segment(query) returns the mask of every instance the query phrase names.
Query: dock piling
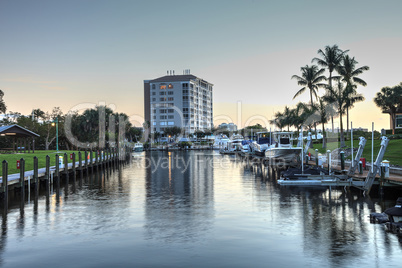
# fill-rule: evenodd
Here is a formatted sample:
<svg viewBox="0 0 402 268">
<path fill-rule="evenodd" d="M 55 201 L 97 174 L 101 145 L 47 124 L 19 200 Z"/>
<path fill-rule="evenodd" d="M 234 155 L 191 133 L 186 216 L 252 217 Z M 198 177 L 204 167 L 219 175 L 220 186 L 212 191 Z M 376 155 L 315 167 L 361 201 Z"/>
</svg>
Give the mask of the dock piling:
<svg viewBox="0 0 402 268">
<path fill-rule="evenodd" d="M 8 208 L 8 162 L 5 160 L 3 160 L 2 163 L 2 185 L 4 196 L 4 210 L 5 212 Z"/>
</svg>

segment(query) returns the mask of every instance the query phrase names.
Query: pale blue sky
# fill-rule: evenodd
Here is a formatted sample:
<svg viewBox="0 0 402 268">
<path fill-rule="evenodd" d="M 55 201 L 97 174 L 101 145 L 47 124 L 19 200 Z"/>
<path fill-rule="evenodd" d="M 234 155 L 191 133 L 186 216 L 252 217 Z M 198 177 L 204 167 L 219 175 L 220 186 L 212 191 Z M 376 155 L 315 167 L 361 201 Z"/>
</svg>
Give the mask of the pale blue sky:
<svg viewBox="0 0 402 268">
<path fill-rule="evenodd" d="M 370 66 L 371 70 L 363 76 L 369 86 L 359 89 L 366 97 L 366 102 L 357 105 L 352 111 L 352 120 L 364 127 L 369 127 L 374 120 L 379 127 L 389 127 L 389 116 L 381 114 L 372 101 L 374 94 L 384 86 L 393 86 L 402 81 L 399 64 L 402 60 L 402 19 L 400 15 L 402 1 L 173 1 L 85 1 L 34 1 L 0 0 L 0 87 L 5 93 L 4 99 L 9 110 L 29 114 L 33 108 L 40 108 L 46 111 L 57 105 L 65 112 L 79 104 L 104 102 L 129 115 L 134 115 L 138 118 L 143 115 L 143 80 L 165 75 L 167 70 L 174 70 L 180 75 L 183 69 L 191 69 L 192 73 L 214 84 L 215 115 L 228 115 L 238 124 L 237 100 L 242 102 L 242 124 L 253 115 L 262 115 L 270 119 L 274 111 L 281 110 L 284 105 L 293 105 L 300 100 L 307 100 L 308 94 L 296 100 L 291 99 L 299 88 L 294 80 L 289 79 L 294 74 L 300 74 L 300 67 L 311 63 L 311 59 L 317 56 L 316 51 L 328 45 L 336 44 L 342 49 L 350 49 L 349 55 L 356 57 L 360 64 Z M 359 115 L 372 113 L 371 117 Z"/>
</svg>

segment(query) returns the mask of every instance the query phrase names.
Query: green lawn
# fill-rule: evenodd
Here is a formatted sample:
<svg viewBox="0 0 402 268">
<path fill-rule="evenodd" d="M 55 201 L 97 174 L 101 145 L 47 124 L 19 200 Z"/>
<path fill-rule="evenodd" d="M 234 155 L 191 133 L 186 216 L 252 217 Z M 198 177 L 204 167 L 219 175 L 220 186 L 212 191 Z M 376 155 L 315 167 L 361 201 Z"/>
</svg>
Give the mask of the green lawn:
<svg viewBox="0 0 402 268">
<path fill-rule="evenodd" d="M 402 139 L 396 139 L 394 140 L 390 140 L 385 153 L 383 160 L 389 160 L 391 164 L 402 166 Z M 372 139 L 368 140 L 367 141 L 363 151 L 363 157 L 367 159 L 367 160 L 371 162 L 371 153 Z M 374 162 L 380 149 L 380 140 L 374 140 Z M 328 143 L 328 149 L 332 151 L 340 146 L 339 142 Z M 322 143 L 314 144 L 314 149 L 318 149 L 319 153 L 325 153 L 325 151 L 322 147 Z M 354 139 L 353 145 L 354 149 L 359 147 L 359 141 Z M 351 141 L 346 141 L 347 148 L 351 148 Z M 314 150 L 310 149 L 309 151 L 313 154 Z"/>
<path fill-rule="evenodd" d="M 52 151 L 36 150 L 35 153 L 22 153 L 4 154 L 0 154 L 1 164 L 5 159 L 8 163 L 8 174 L 19 173 L 19 171 L 16 166 L 17 161 L 24 157 L 25 163 L 25 171 L 33 170 L 33 158 L 36 156 L 38 159 L 38 164 L 39 168 L 45 167 L 46 163 L 46 155 L 49 155 L 50 159 L 50 166 L 55 166 L 55 156 L 57 151 Z M 71 153 L 75 152 L 76 156 L 76 161 L 78 161 L 78 151 L 59 151 L 58 155 L 64 157 L 64 153 L 67 153 L 68 162 L 71 163 L 70 156 Z M 1 171 L 0 176 L 2 175 L 2 163 L 0 166 Z M 82 152 L 82 157 L 84 160 L 84 152 Z"/>
</svg>

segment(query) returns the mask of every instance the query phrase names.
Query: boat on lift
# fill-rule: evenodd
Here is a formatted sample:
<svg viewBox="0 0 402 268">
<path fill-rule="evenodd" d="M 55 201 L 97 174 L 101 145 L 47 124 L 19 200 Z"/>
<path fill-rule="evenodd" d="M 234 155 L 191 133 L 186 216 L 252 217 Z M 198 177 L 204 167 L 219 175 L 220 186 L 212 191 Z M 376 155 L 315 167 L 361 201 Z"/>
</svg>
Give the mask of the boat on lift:
<svg viewBox="0 0 402 268">
<path fill-rule="evenodd" d="M 292 143 L 293 139 L 293 132 L 272 132 L 273 141 L 271 145 L 265 150 L 265 158 L 270 161 L 274 160 L 278 160 L 283 161 L 287 163 L 291 161 L 301 154 L 303 147 L 294 147 Z"/>
<path fill-rule="evenodd" d="M 250 143 L 249 148 L 250 153 L 255 155 L 264 157 L 265 153 L 265 152 L 271 144 L 270 132 L 257 132 L 256 135 L 256 141 L 252 141 L 254 142 Z"/>
</svg>

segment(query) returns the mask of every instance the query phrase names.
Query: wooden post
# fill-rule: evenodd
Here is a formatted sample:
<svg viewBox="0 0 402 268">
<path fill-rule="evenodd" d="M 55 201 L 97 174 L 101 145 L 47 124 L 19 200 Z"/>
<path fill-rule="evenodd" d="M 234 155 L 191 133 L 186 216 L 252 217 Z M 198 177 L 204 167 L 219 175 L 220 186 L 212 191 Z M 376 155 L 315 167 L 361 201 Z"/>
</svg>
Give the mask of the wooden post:
<svg viewBox="0 0 402 268">
<path fill-rule="evenodd" d="M 36 156 L 33 158 L 34 162 L 34 175 L 35 191 L 35 197 L 39 196 L 38 195 L 39 189 L 39 184 L 38 167 L 38 158 Z"/>
<path fill-rule="evenodd" d="M 4 196 L 4 211 L 7 211 L 8 207 L 8 162 L 5 160 L 3 160 L 2 163 L 2 185 Z"/>
<path fill-rule="evenodd" d="M 27 138 L 22 139 L 24 140 L 24 153 L 26 153 L 27 142 Z"/>
<path fill-rule="evenodd" d="M 66 178 L 66 187 L 68 187 L 69 181 L 69 177 L 68 162 L 68 158 L 67 153 L 64 153 L 64 171 Z"/>
<path fill-rule="evenodd" d="M 24 199 L 25 195 L 25 182 L 24 178 L 25 172 L 25 162 L 24 158 L 21 158 L 20 161 L 20 182 L 19 182 L 21 189 L 21 194 L 23 197 Z"/>
<path fill-rule="evenodd" d="M 75 154 L 73 151 L 72 156 L 72 164 L 73 178 L 74 184 L 75 186 L 76 178 L 76 167 L 75 158 Z"/>
<path fill-rule="evenodd" d="M 46 162 L 45 175 L 45 179 L 47 195 L 49 195 L 50 189 L 50 159 L 49 155 L 46 155 Z"/>
<path fill-rule="evenodd" d="M 55 167 L 56 182 L 56 186 L 58 190 L 60 186 L 60 180 L 59 165 L 59 156 L 57 153 L 55 156 L 55 162 L 56 160 Z"/>
<path fill-rule="evenodd" d="M 89 153 L 90 159 L 89 158 L 90 162 L 91 171 L 93 174 L 93 161 L 92 154 L 92 150 L 91 148 Z"/>
<path fill-rule="evenodd" d="M 100 154 L 99 150 L 96 150 L 95 153 L 95 157 L 96 169 L 98 172 L 99 166 L 99 152 Z"/>
<path fill-rule="evenodd" d="M 78 170 L 82 170 L 82 153 L 80 150 L 78 153 L 78 162 L 79 162 L 78 166 Z"/>
<path fill-rule="evenodd" d="M 88 153 L 85 149 L 84 155 L 85 159 L 84 161 L 85 163 L 84 162 L 86 173 L 87 175 L 88 173 Z"/>
</svg>

